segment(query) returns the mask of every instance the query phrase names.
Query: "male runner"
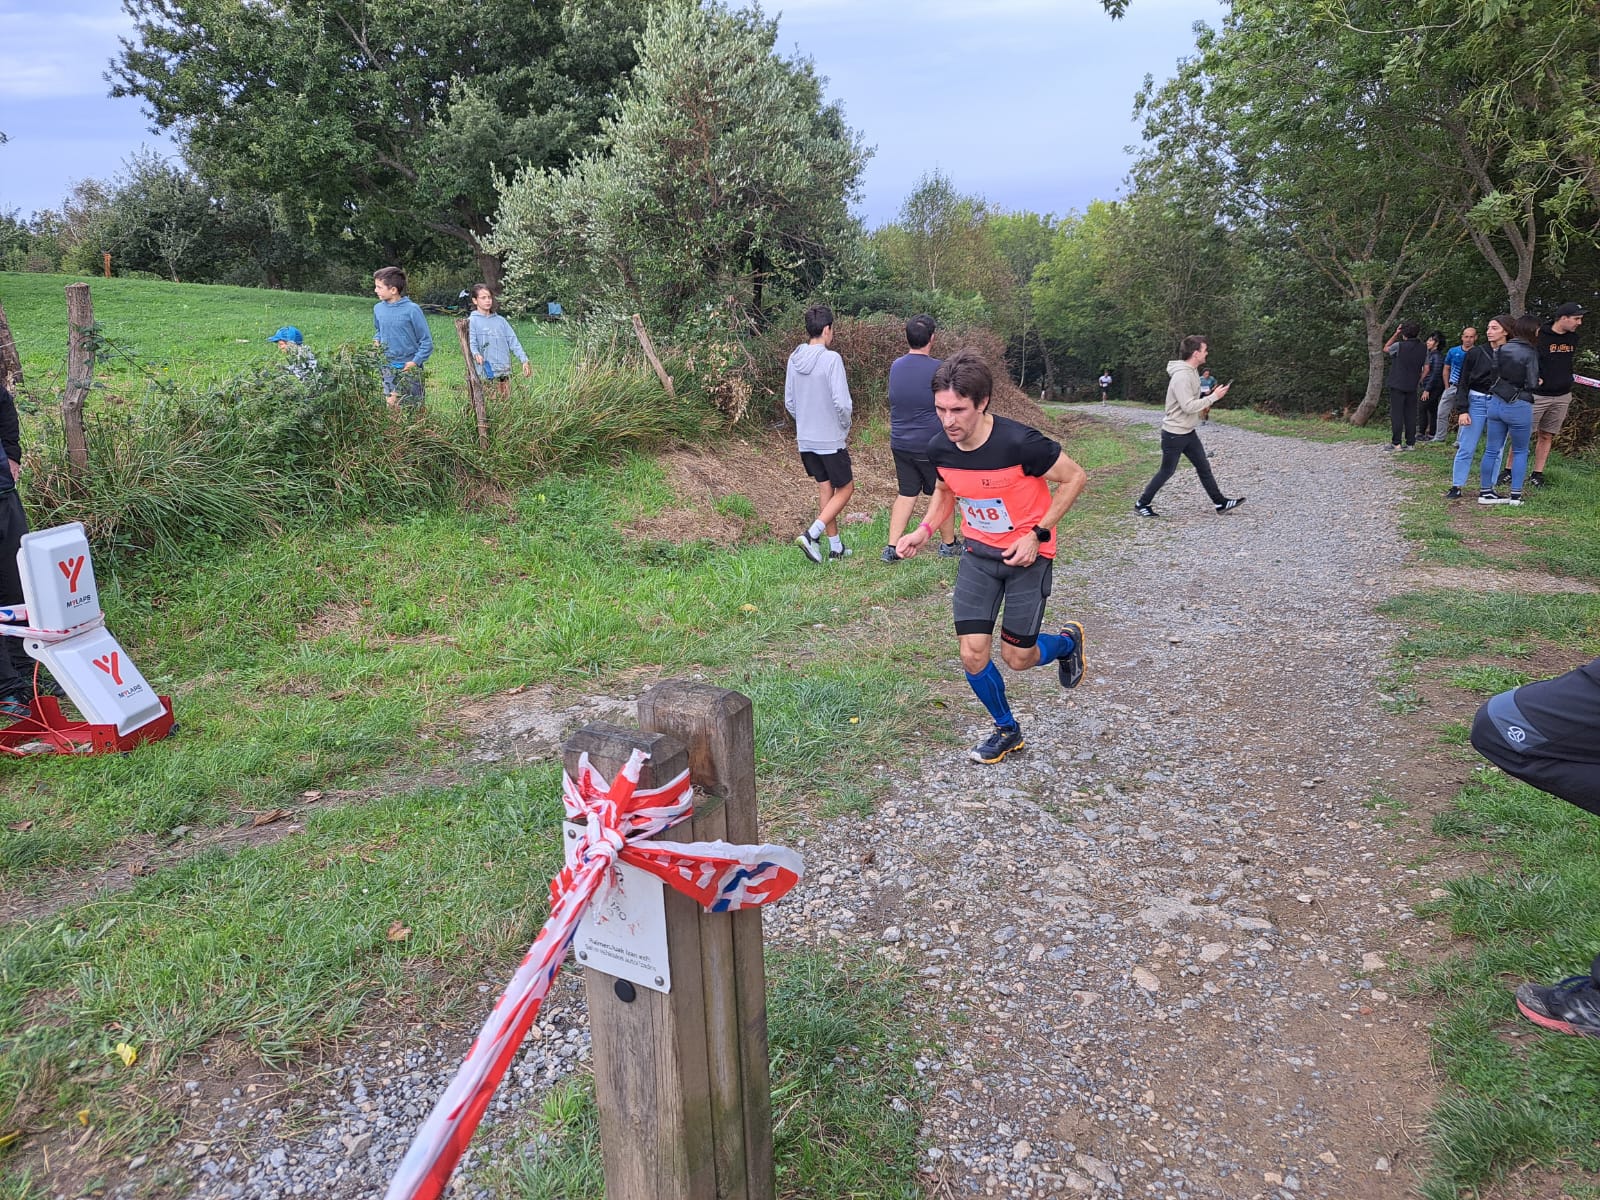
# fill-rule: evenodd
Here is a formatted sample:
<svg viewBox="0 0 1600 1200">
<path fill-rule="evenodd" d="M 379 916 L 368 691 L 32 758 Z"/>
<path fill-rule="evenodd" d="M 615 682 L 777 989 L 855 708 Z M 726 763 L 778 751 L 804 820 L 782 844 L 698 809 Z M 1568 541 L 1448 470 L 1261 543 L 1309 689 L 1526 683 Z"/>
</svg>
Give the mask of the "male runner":
<svg viewBox="0 0 1600 1200">
<path fill-rule="evenodd" d="M 890 444 L 897 482 L 897 495 L 891 507 L 887 543 L 881 557 L 885 563 L 899 561 L 894 546 L 905 531 L 918 495 L 933 495 L 938 477 L 926 453 L 927 442 L 942 428 L 934 409 L 931 381 L 941 362 L 932 356 L 931 343 L 935 329 L 934 319 L 924 313 L 911 318 L 904 327 L 909 351 L 891 365 L 888 378 L 888 404 L 890 415 Z M 939 529 L 941 535 L 940 556 L 959 557 L 960 550 L 955 537 L 953 514 Z"/>
<path fill-rule="evenodd" d="M 804 318 L 808 341 L 793 350 L 786 367 L 785 407 L 796 423 L 797 443 L 803 467 L 819 487 L 819 511 L 816 520 L 794 540 L 808 559 L 817 563 L 824 562 L 823 536 L 828 536 L 827 560 L 840 561 L 852 553 L 843 546 L 837 521 L 854 491 L 853 472 L 847 443 L 851 427 L 853 408 L 841 355 L 832 350 L 834 315 L 826 305 L 814 305 L 806 310 Z"/>
<path fill-rule="evenodd" d="M 928 455 L 940 477 L 924 521 L 895 545 L 898 556 L 911 559 L 960 503 L 966 546 L 958 569 L 953 605 L 960 657 L 970 686 L 996 723 L 994 733 L 970 751 L 972 760 L 990 765 L 1026 745 L 1007 700 L 1003 678 L 992 660 L 993 631 L 1003 605 L 1001 657 L 1013 671 L 1056 662 L 1062 687 L 1076 687 L 1085 669 L 1083 625 L 1068 621 L 1058 634 L 1041 633 L 1045 602 L 1051 591 L 1056 525 L 1086 486 L 1086 472 L 1040 431 L 989 413 L 993 377 L 987 364 L 977 352 L 964 348 L 940 365 L 931 382 L 942 432 L 928 443 Z"/>
</svg>

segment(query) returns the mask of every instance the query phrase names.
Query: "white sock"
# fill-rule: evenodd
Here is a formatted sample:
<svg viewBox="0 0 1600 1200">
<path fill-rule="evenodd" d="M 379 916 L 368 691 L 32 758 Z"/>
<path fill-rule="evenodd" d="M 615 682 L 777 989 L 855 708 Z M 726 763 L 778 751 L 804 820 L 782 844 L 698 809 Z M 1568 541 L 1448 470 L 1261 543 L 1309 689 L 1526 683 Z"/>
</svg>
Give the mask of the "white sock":
<svg viewBox="0 0 1600 1200">
<path fill-rule="evenodd" d="M 807 530 L 807 536 L 814 541 L 820 539 L 825 531 L 825 524 L 820 520 L 815 520 Z"/>
<path fill-rule="evenodd" d="M 843 547 L 841 536 L 834 535 L 829 537 L 830 550 L 836 552 L 842 551 Z"/>
</svg>

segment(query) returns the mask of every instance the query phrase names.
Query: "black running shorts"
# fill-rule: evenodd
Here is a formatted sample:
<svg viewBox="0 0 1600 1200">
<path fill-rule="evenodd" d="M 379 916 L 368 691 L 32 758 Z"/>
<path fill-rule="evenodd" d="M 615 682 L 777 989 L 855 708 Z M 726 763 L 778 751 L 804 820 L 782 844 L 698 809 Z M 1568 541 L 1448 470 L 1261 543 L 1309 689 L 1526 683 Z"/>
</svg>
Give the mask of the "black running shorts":
<svg viewBox="0 0 1600 1200">
<path fill-rule="evenodd" d="M 934 493 L 938 480 L 937 470 L 926 455 L 898 449 L 893 449 L 892 454 L 897 480 L 898 496 L 909 499 L 920 494 L 930 496 Z"/>
<path fill-rule="evenodd" d="M 1052 590 L 1053 560 L 1040 556 L 1029 567 L 1015 567 L 981 553 L 969 542 L 958 569 L 953 601 L 955 630 L 958 635 L 992 634 L 1003 604 L 1004 622 L 1001 628 L 1002 642 L 1019 647 L 1034 646 L 1043 623 L 1045 604 Z"/>
<path fill-rule="evenodd" d="M 827 483 L 836 488 L 841 488 L 853 481 L 852 466 L 848 450 L 843 449 L 826 455 L 810 451 L 800 451 L 801 461 L 809 477 L 819 483 Z"/>
</svg>

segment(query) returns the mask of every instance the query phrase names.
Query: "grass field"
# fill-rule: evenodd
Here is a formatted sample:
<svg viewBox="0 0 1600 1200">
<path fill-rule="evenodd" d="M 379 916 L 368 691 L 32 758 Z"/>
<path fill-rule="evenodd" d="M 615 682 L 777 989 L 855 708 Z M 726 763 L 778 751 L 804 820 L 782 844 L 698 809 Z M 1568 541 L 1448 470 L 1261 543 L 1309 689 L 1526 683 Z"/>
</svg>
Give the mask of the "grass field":
<svg viewBox="0 0 1600 1200">
<path fill-rule="evenodd" d="M 67 340 L 66 284 L 89 282 L 96 316 L 108 348 L 95 373 L 104 388 L 90 403 L 112 396 L 136 401 L 158 382 L 200 387 L 276 360 L 280 352 L 266 338 L 284 324 L 300 328 L 310 349 L 323 355 L 342 343 L 371 344 L 373 296 L 339 296 L 220 286 L 24 273 L 0 273 L 0 296 L 20 354 L 27 386 L 42 401 L 64 387 Z M 429 315 L 434 344 L 433 374 L 453 387 L 465 376 L 453 317 Z M 517 321 L 513 326 L 536 369 L 565 359 L 568 344 L 537 322 Z"/>
<path fill-rule="evenodd" d="M 1549 983 L 1586 969 L 1600 949 L 1600 890 L 1593 885 L 1600 854 L 1600 820 L 1487 767 L 1466 742 L 1466 726 L 1452 719 L 1440 728 L 1441 741 L 1473 767 L 1472 779 L 1432 823 L 1434 835 L 1483 856 L 1484 869 L 1453 882 L 1436 908 L 1468 947 L 1425 970 L 1419 982 L 1439 999 L 1442 1011 L 1433 1028 L 1435 1059 L 1448 1081 L 1432 1127 L 1434 1162 L 1422 1193 L 1430 1200 L 1449 1200 L 1533 1163 L 1567 1178 L 1567 1195 L 1591 1195 L 1573 1171 L 1600 1171 L 1600 1042 L 1542 1033 L 1515 1012 L 1511 988 L 1523 979 Z M 1464 711 L 1496 692 L 1577 665 L 1600 654 L 1600 595 L 1473 588 L 1472 571 L 1546 572 L 1600 584 L 1600 468 L 1590 461 L 1552 457 L 1546 490 L 1530 492 L 1520 510 L 1443 501 L 1453 451 L 1419 452 L 1406 462 L 1417 486 L 1404 511 L 1405 526 L 1424 560 L 1461 570 L 1463 586 L 1396 597 L 1384 609 L 1412 630 L 1396 654 L 1409 676 L 1466 693 Z"/>
<path fill-rule="evenodd" d="M 871 808 L 876 764 L 891 762 L 907 739 L 947 736 L 929 723 L 931 684 L 955 669 L 937 654 L 906 655 L 923 610 L 938 621 L 951 564 L 926 556 L 885 571 L 870 552 L 824 572 L 785 545 L 640 540 L 624 527 L 675 502 L 659 467 L 646 457 L 614 454 L 466 511 L 426 510 L 210 545 L 181 554 L 107 558 L 101 580 L 109 621 L 151 682 L 176 696 L 181 733 L 125 757 L 29 760 L 0 778 L 0 887 L 12 901 L 52 903 L 50 915 L 0 926 L 0 1171 L 38 1171 L 37 1140 L 61 1133 L 107 1163 L 166 1145 L 178 1127 L 173 1084 L 196 1070 L 199 1050 L 229 1039 L 265 1065 L 289 1064 L 417 1008 L 474 1025 L 482 1016 L 478 983 L 508 971 L 545 915 L 547 880 L 557 860 L 557 768 L 469 764 L 461 705 L 536 684 L 552 687 L 558 700 L 638 691 L 639 679 L 702 672 L 754 699 L 764 833 L 795 837 L 820 816 Z M 780 1100 L 779 1155 L 786 1196 L 916 1196 L 917 1083 L 899 999 L 907 983 L 885 968 L 796 957 L 772 960 L 774 1080 Z M 283 321 L 301 325 L 310 340 L 368 337 L 370 300 L 94 280 L 98 316 L 141 362 L 102 372 L 140 387 L 157 361 L 207 382 L 276 353 L 262 339 Z M 504 1195 L 593 1195 L 593 1134 L 582 1086 L 537 1114 L 571 1152 L 505 1166 Z M 0 275 L 0 291 L 34 384 L 48 391 L 66 342 L 60 278 Z M 183 854 L 184 845 L 286 810 L 303 830 L 279 842 Z M 1089 427 L 1072 444 L 1075 456 L 1110 480 L 1136 459 L 1127 436 Z M 60 894 L 109 864 L 150 861 L 128 887 L 90 900 Z M 1075 511 L 1063 546 L 1070 548 L 1110 512 L 1113 496 Z M 848 534 L 858 550 L 882 544 L 885 514 Z M 530 354 L 554 359 L 567 344 L 523 331 Z M 752 515 L 749 498 L 725 497 L 722 509 Z M 454 355 L 454 331 L 435 322 L 435 337 Z M 139 1057 L 126 1068 L 114 1049 L 125 1042 Z"/>
</svg>

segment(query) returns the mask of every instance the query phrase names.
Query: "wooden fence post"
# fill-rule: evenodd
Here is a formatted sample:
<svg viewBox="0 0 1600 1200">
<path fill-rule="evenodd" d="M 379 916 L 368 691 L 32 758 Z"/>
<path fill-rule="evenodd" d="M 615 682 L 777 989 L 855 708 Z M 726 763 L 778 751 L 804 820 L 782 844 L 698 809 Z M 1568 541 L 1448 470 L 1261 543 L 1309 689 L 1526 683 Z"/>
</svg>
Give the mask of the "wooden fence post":
<svg viewBox="0 0 1600 1200">
<path fill-rule="evenodd" d="M 632 314 L 631 324 L 645 354 L 668 396 L 675 399 L 675 389 L 672 377 L 668 374 L 656 353 L 651 339 L 639 314 Z"/>
<path fill-rule="evenodd" d="M 19 353 L 2 305 L 0 305 L 0 384 L 14 392 L 20 389 L 24 383 Z"/>
<path fill-rule="evenodd" d="M 476 419 L 480 449 L 487 450 L 489 445 L 489 430 L 486 403 L 483 382 L 470 349 L 469 322 L 465 317 L 454 320 L 466 366 L 467 381 L 470 399 Z"/>
<path fill-rule="evenodd" d="M 89 467 L 88 454 L 83 422 L 83 405 L 92 385 L 94 357 L 91 333 L 95 323 L 89 286 L 85 282 L 66 285 L 69 328 L 67 383 L 62 400 L 62 416 L 68 452 L 76 482 L 80 486 L 86 485 Z"/>
<path fill-rule="evenodd" d="M 690 899 L 668 888 L 665 893 L 671 993 L 628 986 L 599 971 L 585 970 L 607 1200 L 774 1200 L 775 1188 L 761 913 L 757 909 L 733 914 L 706 913 Z M 565 745 L 566 770 L 575 773 L 578 753 L 585 750 L 599 772 L 611 779 L 636 745 L 652 752 L 640 785 L 657 786 L 689 767 L 696 790 L 694 817 L 658 837 L 675 841 L 757 842 L 752 705 L 746 697 L 724 689 L 671 680 L 649 690 L 638 702 L 642 731 L 594 724 L 578 731 Z"/>
</svg>

